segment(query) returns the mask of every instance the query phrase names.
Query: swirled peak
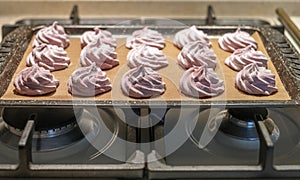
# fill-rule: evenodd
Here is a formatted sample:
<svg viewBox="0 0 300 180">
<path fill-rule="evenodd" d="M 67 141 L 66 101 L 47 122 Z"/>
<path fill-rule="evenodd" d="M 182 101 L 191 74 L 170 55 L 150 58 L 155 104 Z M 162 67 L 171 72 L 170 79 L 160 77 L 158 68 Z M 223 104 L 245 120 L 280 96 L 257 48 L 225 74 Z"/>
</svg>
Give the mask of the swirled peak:
<svg viewBox="0 0 300 180">
<path fill-rule="evenodd" d="M 180 66 L 186 69 L 187 69 L 193 66 L 204 66 L 208 68 L 212 68 L 215 69 L 217 62 L 217 58 L 213 50 L 206 46 L 202 46 L 204 45 L 199 41 L 195 41 L 186 45 L 181 51 L 178 56 L 178 62 Z"/>
<path fill-rule="evenodd" d="M 15 92 L 22 95 L 27 95 L 32 96 L 48 94 L 48 93 L 55 92 L 59 84 L 59 81 L 51 74 L 49 70 L 47 70 L 34 64 L 33 66 L 25 68 L 21 72 L 17 74 L 14 80 Z"/>
<path fill-rule="evenodd" d="M 193 97 L 198 98 L 203 98 L 216 96 L 224 92 L 224 84 L 223 80 L 220 80 L 220 79 L 216 73 L 212 68 L 207 68 L 204 66 L 193 66 L 184 72 L 184 73 L 180 80 L 180 88 L 183 94 Z"/>
<path fill-rule="evenodd" d="M 39 30 L 33 43 L 33 46 L 36 47 L 41 44 L 49 44 L 58 46 L 63 48 L 67 48 L 69 45 L 69 38 L 67 34 L 65 32 L 63 27 L 61 26 L 55 21 L 51 26 L 45 27 Z"/>
<path fill-rule="evenodd" d="M 208 36 L 203 31 L 199 30 L 198 30 L 196 26 L 191 26 L 191 27 L 180 31 L 175 34 L 174 42 L 173 42 L 175 46 L 176 46 L 180 49 L 181 49 L 186 45 L 192 42 L 197 41 L 199 42 L 197 43 L 201 43 L 202 46 L 206 46 L 210 47 L 211 46 L 211 42 L 209 40 Z"/>
<path fill-rule="evenodd" d="M 260 67 L 255 63 L 251 63 L 253 64 L 249 64 L 246 66 L 237 74 L 235 83 L 238 89 L 249 94 L 258 95 L 270 95 L 278 91 L 277 87 L 276 86 L 275 75 L 269 70 L 264 67 Z"/>
<path fill-rule="evenodd" d="M 252 63 L 256 63 L 259 67 L 267 67 L 267 63 L 268 59 L 267 56 L 260 51 L 257 51 L 252 48 L 252 46 L 248 46 L 245 48 L 235 50 L 233 54 L 225 59 L 225 64 L 230 67 L 234 70 L 238 71 L 242 70 L 245 66 Z"/>
<path fill-rule="evenodd" d="M 70 59 L 71 58 L 67 57 L 67 52 L 61 47 L 56 46 L 54 45 L 42 44 L 34 48 L 27 58 L 26 61 L 27 66 L 31 66 L 35 64 L 51 71 L 59 70 L 67 68 L 70 63 Z"/>
<path fill-rule="evenodd" d="M 89 66 L 94 63 L 103 70 L 107 70 L 110 69 L 119 64 L 119 60 L 117 58 L 117 54 L 114 48 L 102 43 L 101 39 L 96 39 L 96 40 L 90 43 L 85 47 L 82 50 L 80 56 L 80 61 L 82 66 Z"/>
<path fill-rule="evenodd" d="M 121 82 L 121 87 L 124 94 L 130 97 L 137 98 L 148 98 L 157 96 L 163 94 L 165 91 L 165 84 L 162 80 L 162 78 L 160 74 L 148 67 L 142 65 L 138 67 L 130 70 L 126 73 L 123 76 Z"/>
<path fill-rule="evenodd" d="M 144 65 L 145 67 L 149 67 L 153 69 L 159 69 L 168 65 L 168 62 L 166 57 L 161 50 L 158 49 L 150 46 L 142 45 L 141 46 L 131 49 L 127 55 L 127 63 L 130 68 L 134 68 L 140 66 L 140 65 Z"/>
<path fill-rule="evenodd" d="M 232 33 L 227 33 L 222 36 L 218 41 L 220 47 L 224 50 L 229 52 L 233 52 L 237 49 L 244 48 L 248 46 L 250 46 L 256 50 L 257 48 L 257 43 L 255 39 L 248 33 L 244 31 L 242 31 L 239 27 L 236 32 Z"/>
<path fill-rule="evenodd" d="M 116 39 L 112 36 L 111 32 L 110 32 L 106 30 L 102 30 L 95 26 L 94 31 L 87 31 L 83 33 L 80 39 L 81 41 L 81 47 L 83 48 L 88 44 L 96 39 L 100 38 L 102 43 L 106 44 L 114 48 L 116 48 L 117 44 L 116 43 Z"/>
<path fill-rule="evenodd" d="M 162 34 L 157 31 L 149 29 L 148 27 L 144 27 L 143 29 L 134 31 L 131 36 L 127 38 L 126 45 L 127 48 L 135 48 L 143 44 L 147 45 L 148 46 L 155 47 L 159 49 L 163 49 L 165 45 L 165 41 L 162 35 Z"/>
<path fill-rule="evenodd" d="M 91 97 L 110 91 L 112 88 L 110 81 L 110 80 L 102 70 L 93 63 L 89 66 L 85 67 L 81 67 L 74 71 L 69 79 L 68 84 L 68 90 L 72 95 L 77 96 L 87 97 Z"/>
</svg>

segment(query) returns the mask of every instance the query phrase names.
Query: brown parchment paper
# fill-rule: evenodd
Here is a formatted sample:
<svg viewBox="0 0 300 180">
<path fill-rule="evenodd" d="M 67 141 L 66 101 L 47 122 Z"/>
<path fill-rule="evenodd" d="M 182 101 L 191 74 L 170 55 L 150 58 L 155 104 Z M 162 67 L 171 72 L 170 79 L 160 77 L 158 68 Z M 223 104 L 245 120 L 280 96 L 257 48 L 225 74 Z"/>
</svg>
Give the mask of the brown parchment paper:
<svg viewBox="0 0 300 180">
<path fill-rule="evenodd" d="M 216 54 L 218 59 L 218 64 L 216 70 L 220 77 L 225 83 L 225 92 L 219 96 L 211 98 L 199 99 L 188 97 L 181 93 L 179 87 L 179 82 L 182 75 L 185 70 L 180 67 L 177 63 L 177 57 L 180 51 L 173 44 L 171 39 L 166 39 L 166 46 L 163 50 L 163 53 L 168 57 L 169 65 L 166 67 L 157 71 L 162 75 L 163 80 L 166 84 L 166 90 L 164 94 L 158 97 L 149 99 L 149 101 L 158 100 L 174 101 L 187 100 L 201 101 L 224 100 L 289 100 L 291 99 L 288 93 L 284 87 L 276 70 L 272 62 L 273 61 L 268 61 L 268 68 L 275 74 L 276 80 L 276 84 L 278 88 L 278 92 L 269 96 L 261 96 L 249 95 L 238 90 L 235 86 L 235 79 L 237 72 L 231 69 L 224 64 L 226 57 L 230 56 L 231 53 L 223 51 L 218 45 L 217 38 L 211 38 L 212 48 Z M 26 58 L 32 50 L 31 45 L 27 49 L 19 65 L 7 90 L 1 99 L 6 100 L 67 100 L 78 99 L 101 100 L 140 100 L 131 98 L 124 95 L 121 90 L 120 84 L 123 74 L 129 70 L 126 60 L 126 56 L 129 51 L 125 46 L 125 39 L 117 39 L 118 46 L 116 50 L 117 51 L 120 64 L 112 69 L 105 71 L 110 79 L 112 84 L 112 91 L 90 98 L 74 97 L 68 93 L 67 83 L 69 78 L 74 70 L 80 67 L 79 57 L 81 51 L 79 38 L 70 38 L 70 45 L 66 50 L 71 59 L 71 63 L 69 67 L 63 70 L 52 72 L 54 76 L 58 79 L 60 83 L 55 93 L 41 96 L 26 96 L 15 94 L 14 91 L 13 81 L 16 74 L 26 67 Z M 258 43 L 258 49 L 269 57 L 261 39 L 257 32 L 252 35 Z M 32 37 L 31 44 L 32 44 L 34 37 Z"/>
</svg>

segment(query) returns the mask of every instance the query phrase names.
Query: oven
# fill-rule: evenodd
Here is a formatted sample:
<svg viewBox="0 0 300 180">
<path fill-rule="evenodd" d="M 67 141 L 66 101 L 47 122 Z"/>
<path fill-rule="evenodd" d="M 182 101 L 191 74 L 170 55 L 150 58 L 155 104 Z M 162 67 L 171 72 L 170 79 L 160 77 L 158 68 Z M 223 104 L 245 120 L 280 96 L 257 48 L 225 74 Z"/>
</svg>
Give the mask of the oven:
<svg viewBox="0 0 300 180">
<path fill-rule="evenodd" d="M 84 9 L 89 10 L 98 3 L 93 2 L 88 6 L 82 1 L 70 8 L 69 18 L 52 16 L 35 18 L 18 16 L 13 19 L 14 23 L 6 22 L 2 25 L 2 40 L 0 46 L 1 97 L 0 102 L 1 110 L 0 133 L 0 178 L 43 178 L 140 179 L 243 179 L 252 178 L 261 179 L 300 178 L 300 122 L 299 118 L 300 82 L 299 28 L 299 15 L 296 9 L 298 2 L 288 1 L 286 5 L 278 2 L 266 2 L 260 3 L 248 1 L 238 2 L 230 7 L 229 3 L 219 2 L 186 2 L 173 1 L 167 2 L 149 2 L 149 10 L 138 2 L 129 1 L 127 5 L 122 2 L 102 4 L 104 13 L 110 13 L 105 7 L 125 7 L 130 11 L 134 8 L 142 7 L 133 17 L 131 13 L 118 16 L 115 9 L 115 16 L 89 17 Z M 248 97 L 242 101 L 232 94 L 217 100 L 200 100 L 182 99 L 171 96 L 153 101 L 146 99 L 133 100 L 120 98 L 118 90 L 108 99 L 79 99 L 75 98 L 66 100 L 34 97 L 16 98 L 7 94 L 13 76 L 30 44 L 30 40 L 41 27 L 51 24 L 55 21 L 64 26 L 66 32 L 75 39 L 85 32 L 96 27 L 111 31 L 118 39 L 124 39 L 137 30 L 146 26 L 158 30 L 167 38 L 173 37 L 176 32 L 193 25 L 207 33 L 211 37 L 218 37 L 227 32 L 232 32 L 239 27 L 250 33 L 258 32 L 282 83 L 286 93 L 272 98 Z M 157 9 L 159 3 L 172 6 Z M 199 17 L 188 10 L 199 10 Z M 53 10 L 52 3 L 47 1 L 49 11 Z M 290 17 L 285 9 L 291 10 L 294 16 Z M 243 12 L 244 6 L 254 7 Z M 176 8 L 180 9 L 177 14 L 171 14 Z M 150 10 L 159 14 L 152 16 Z M 3 2 L 9 7 L 12 2 Z M 174 72 L 171 78 L 178 78 Z M 227 13 L 235 9 L 237 13 Z M 125 42 L 121 41 L 121 49 Z M 63 5 L 64 11 L 69 10 Z M 186 7 L 185 11 L 179 7 Z"/>
</svg>

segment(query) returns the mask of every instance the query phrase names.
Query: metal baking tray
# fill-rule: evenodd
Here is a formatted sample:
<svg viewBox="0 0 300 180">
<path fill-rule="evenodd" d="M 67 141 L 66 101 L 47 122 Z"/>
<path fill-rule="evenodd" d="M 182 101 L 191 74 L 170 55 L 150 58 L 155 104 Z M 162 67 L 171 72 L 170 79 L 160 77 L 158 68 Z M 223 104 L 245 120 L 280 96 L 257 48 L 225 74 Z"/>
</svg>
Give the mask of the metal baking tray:
<svg viewBox="0 0 300 180">
<path fill-rule="evenodd" d="M 134 99 L 121 100 L 117 99 L 111 100 L 92 100 L 84 99 L 62 100 L 36 100 L 33 96 L 31 100 L 8 100 L 0 99 L 0 106 L 12 106 L 16 107 L 33 106 L 38 106 L 57 107 L 78 105 L 89 106 L 96 106 L 107 107 L 116 106 L 121 107 L 125 106 L 136 107 L 156 107 L 165 106 L 169 107 L 190 106 L 212 107 L 212 106 L 243 107 L 259 106 L 266 107 L 271 107 L 292 106 L 299 103 L 300 95 L 300 86 L 299 82 L 300 76 L 300 63 L 299 56 L 296 51 L 285 37 L 276 30 L 269 27 L 253 26 L 241 26 L 242 30 L 252 33 L 257 32 L 262 40 L 264 46 L 268 53 L 285 89 L 290 97 L 290 100 L 225 100 L 216 100 L 210 101 L 198 99 L 186 100 L 173 100 L 167 99 L 163 100 Z M 5 37 L 2 42 L 0 48 L 0 97 L 5 93 L 22 58 L 29 45 L 30 41 L 36 32 L 42 26 L 29 26 L 25 25 L 16 29 Z M 130 26 L 121 24 L 113 26 L 97 26 L 103 29 L 108 29 L 113 34 L 125 38 L 133 33 L 133 31 L 143 28 L 145 26 L 135 25 Z M 233 32 L 239 27 L 235 26 L 196 26 L 210 36 L 220 36 L 228 32 Z M 187 27 L 180 24 L 172 25 L 168 25 L 162 26 L 148 26 L 149 28 L 157 30 L 167 37 L 173 36 L 180 30 Z M 66 32 L 71 35 L 78 36 L 88 30 L 92 30 L 95 26 L 77 25 L 65 26 Z"/>
</svg>

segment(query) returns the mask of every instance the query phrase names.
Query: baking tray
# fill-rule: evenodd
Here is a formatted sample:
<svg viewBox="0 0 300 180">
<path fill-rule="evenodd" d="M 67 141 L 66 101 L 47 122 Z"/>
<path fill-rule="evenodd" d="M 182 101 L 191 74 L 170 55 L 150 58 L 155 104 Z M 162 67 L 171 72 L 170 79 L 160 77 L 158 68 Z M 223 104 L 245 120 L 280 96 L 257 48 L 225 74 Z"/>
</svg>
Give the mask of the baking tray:
<svg viewBox="0 0 300 180">
<path fill-rule="evenodd" d="M 6 97 L 6 93 L 10 86 L 16 72 L 23 62 L 22 58 L 26 56 L 31 46 L 31 42 L 36 31 L 42 27 L 39 26 L 22 26 L 15 30 L 3 39 L 2 45 L 9 43 L 9 52 L 0 65 L 0 85 L 1 89 L 0 94 L 0 106 L 42 106 L 53 107 L 78 105 L 91 106 L 114 106 L 149 107 L 147 106 L 155 107 L 166 106 L 170 107 L 183 106 L 200 106 L 204 107 L 219 106 L 235 107 L 266 106 L 286 106 L 299 104 L 299 76 L 293 71 L 285 54 L 276 43 L 278 38 L 285 39 L 282 35 L 275 30 L 268 27 L 257 27 L 243 26 L 242 30 L 246 31 L 252 34 L 255 33 L 261 41 L 263 45 L 260 50 L 264 51 L 269 55 L 272 62 L 267 66 L 273 68 L 272 72 L 276 74 L 276 80 L 283 88 L 283 94 L 268 96 L 253 96 L 247 95 L 247 98 L 237 98 L 233 95 L 230 99 L 221 95 L 215 98 L 198 99 L 186 97 L 177 92 L 168 91 L 168 84 L 176 87 L 176 84 L 167 82 L 167 92 L 161 97 L 150 99 L 142 99 L 124 98 L 120 88 L 114 88 L 116 86 L 112 81 L 113 87 L 113 96 L 104 95 L 99 98 L 73 98 L 70 94 L 70 98 L 49 98 L 48 96 L 30 97 L 11 98 L 11 96 Z M 116 76 L 114 79 L 120 80 L 122 74 L 129 69 L 123 59 L 125 59 L 128 51 L 125 47 L 125 38 L 132 34 L 133 31 L 143 28 L 143 26 L 127 26 L 118 25 L 114 26 L 98 26 L 102 29 L 107 29 L 118 38 L 118 46 L 117 51 L 120 64 L 117 68 L 121 73 L 120 77 Z M 175 63 L 177 55 L 180 52 L 171 43 L 175 33 L 182 29 L 186 28 L 186 26 L 180 25 L 169 25 L 165 26 L 149 26 L 149 28 L 157 30 L 163 34 L 167 40 L 167 45 L 164 51 L 168 51 L 171 55 L 167 54 L 173 58 L 175 66 L 170 68 L 176 68 L 180 73 L 174 71 L 169 73 L 177 74 L 177 80 L 179 83 L 179 78 L 178 74 L 183 73 L 179 66 Z M 211 37 L 215 37 L 212 48 L 217 47 L 216 38 L 228 32 L 234 32 L 238 26 L 197 26 Z M 72 38 L 70 39 L 79 42 L 79 37 L 84 31 L 91 30 L 95 27 L 91 26 L 75 25 L 77 26 L 65 26 L 66 31 Z M 164 76 L 167 70 L 162 69 L 158 71 L 162 74 L 164 80 L 169 81 Z M 224 67 L 224 56 L 223 59 L 219 59 L 219 65 Z M 294 53 L 296 53 L 294 49 L 290 46 L 290 50 Z M 223 75 L 226 77 L 226 70 Z M 234 84 L 230 84 L 234 88 Z"/>
</svg>

